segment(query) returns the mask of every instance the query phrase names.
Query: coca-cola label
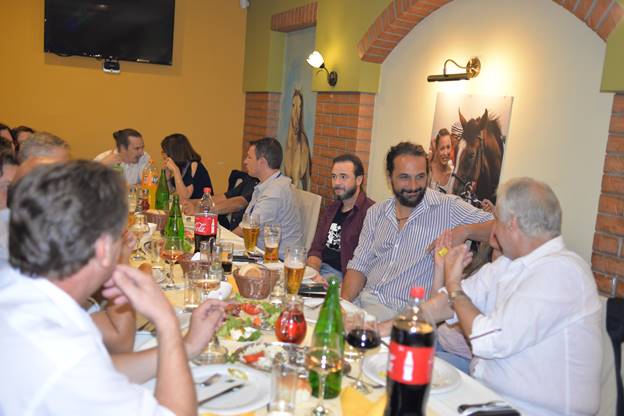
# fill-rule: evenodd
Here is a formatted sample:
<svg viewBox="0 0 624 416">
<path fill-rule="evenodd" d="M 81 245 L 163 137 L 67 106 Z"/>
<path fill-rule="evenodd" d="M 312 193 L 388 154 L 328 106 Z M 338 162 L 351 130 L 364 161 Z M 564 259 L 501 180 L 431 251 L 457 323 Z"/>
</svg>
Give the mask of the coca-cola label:
<svg viewBox="0 0 624 416">
<path fill-rule="evenodd" d="M 210 215 L 206 216 L 196 216 L 195 221 L 195 234 L 200 235 L 208 235 L 212 236 L 217 234 L 218 220 L 217 215 Z"/>
<path fill-rule="evenodd" d="M 412 347 L 403 345 L 393 341 L 389 345 L 389 356 L 387 374 L 394 381 L 399 383 L 413 385 L 421 385 L 428 384 L 431 379 L 432 367 L 434 355 L 434 349 L 431 347 Z"/>
</svg>

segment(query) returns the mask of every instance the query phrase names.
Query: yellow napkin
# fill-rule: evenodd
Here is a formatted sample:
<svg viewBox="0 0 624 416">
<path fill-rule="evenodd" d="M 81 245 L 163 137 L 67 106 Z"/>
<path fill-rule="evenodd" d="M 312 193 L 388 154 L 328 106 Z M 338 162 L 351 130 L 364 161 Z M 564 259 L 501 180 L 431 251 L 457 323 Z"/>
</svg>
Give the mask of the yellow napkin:
<svg viewBox="0 0 624 416">
<path fill-rule="evenodd" d="M 341 393 L 342 416 L 359 416 L 363 415 L 372 416 L 383 416 L 386 402 L 386 398 L 383 394 L 376 402 L 372 402 L 365 396 L 352 387 L 345 387 Z"/>
<path fill-rule="evenodd" d="M 233 274 L 229 274 L 228 276 L 227 274 L 227 280 L 232 286 L 232 293 L 235 294 L 239 294 L 239 291 L 235 280 L 233 276 Z"/>
</svg>

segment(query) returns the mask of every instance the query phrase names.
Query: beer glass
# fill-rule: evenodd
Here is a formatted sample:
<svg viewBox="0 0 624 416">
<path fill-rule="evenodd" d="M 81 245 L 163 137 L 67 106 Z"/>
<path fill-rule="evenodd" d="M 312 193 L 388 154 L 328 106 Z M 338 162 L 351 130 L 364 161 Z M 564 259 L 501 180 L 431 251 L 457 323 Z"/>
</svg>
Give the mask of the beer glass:
<svg viewBox="0 0 624 416">
<path fill-rule="evenodd" d="M 286 283 L 286 289 L 288 294 L 297 294 L 301 285 L 305 269 L 306 259 L 306 249 L 301 246 L 295 246 L 293 247 L 287 247 L 284 262 L 284 272 Z"/>
<path fill-rule="evenodd" d="M 271 263 L 279 261 L 279 246 L 281 235 L 281 226 L 278 224 L 265 224 L 264 227 L 264 263 Z"/>
<path fill-rule="evenodd" d="M 259 217 L 257 214 L 249 213 L 245 213 L 242 220 L 241 225 L 243 232 L 243 237 L 246 250 L 248 254 L 252 254 L 255 252 L 257 245 L 257 241 L 259 233 Z"/>
</svg>

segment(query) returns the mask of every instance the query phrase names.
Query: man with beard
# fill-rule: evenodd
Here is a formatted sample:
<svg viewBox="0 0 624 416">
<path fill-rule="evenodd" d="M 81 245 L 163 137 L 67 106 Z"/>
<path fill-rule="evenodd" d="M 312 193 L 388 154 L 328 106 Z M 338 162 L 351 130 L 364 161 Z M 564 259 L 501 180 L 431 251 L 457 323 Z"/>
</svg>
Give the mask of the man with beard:
<svg viewBox="0 0 624 416">
<path fill-rule="evenodd" d="M 325 277 L 332 275 L 342 278 L 349 260 L 353 257 L 353 253 L 359 241 L 359 237 L 368 208 L 373 205 L 374 201 L 367 197 L 362 188 L 362 184 L 364 177 L 364 170 L 362 162 L 357 156 L 350 154 L 343 154 L 333 159 L 331 178 L 332 186 L 336 201 L 329 206 L 320 218 L 314 239 L 309 251 L 307 264 L 318 271 L 321 276 Z"/>
<path fill-rule="evenodd" d="M 113 137 L 115 141 L 115 148 L 103 152 L 96 156 L 94 160 L 110 167 L 116 167 L 122 171 L 126 179 L 127 185 L 135 185 L 141 183 L 143 169 L 148 165 L 150 159 L 150 155 L 144 151 L 144 142 L 141 134 L 136 130 L 130 128 L 126 128 L 113 133 Z"/>
<path fill-rule="evenodd" d="M 389 320 L 405 307 L 409 300 L 410 287 L 423 286 L 428 295 L 432 287 L 434 262 L 430 249 L 433 241 L 447 229 L 452 229 L 452 239 L 454 245 L 466 240 L 487 241 L 492 224 L 492 215 L 467 204 L 456 196 L 446 195 L 427 189 L 429 169 L 427 155 L 422 146 L 407 142 L 402 142 L 391 148 L 386 157 L 386 167 L 388 178 L 395 196 L 371 207 L 366 216 L 359 243 L 347 268 L 343 281 L 341 296 L 347 300 L 354 301 L 380 320 Z"/>
</svg>

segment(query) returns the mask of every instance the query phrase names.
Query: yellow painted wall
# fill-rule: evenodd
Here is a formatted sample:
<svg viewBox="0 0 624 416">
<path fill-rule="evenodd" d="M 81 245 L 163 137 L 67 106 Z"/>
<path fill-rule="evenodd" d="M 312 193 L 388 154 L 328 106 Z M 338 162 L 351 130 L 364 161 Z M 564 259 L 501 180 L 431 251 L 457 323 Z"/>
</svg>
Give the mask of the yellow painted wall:
<svg viewBox="0 0 624 416">
<path fill-rule="evenodd" d="M 378 87 L 379 73 L 379 65 L 361 61 L 357 53 L 357 44 L 370 25 L 383 9 L 389 4 L 388 0 L 318 0 L 316 35 L 316 48 L 323 54 L 328 69 L 338 71 L 338 85 L 334 88 L 327 86 L 326 77 L 320 74 L 314 77 L 313 89 L 317 91 L 357 91 L 376 92 Z M 271 15 L 310 3 L 310 0 L 266 0 L 264 1 L 252 1 L 248 11 L 245 59 L 244 91 L 263 91 L 280 92 L 282 87 L 284 34 L 270 31 Z M 310 76 L 315 76 L 311 67 Z"/>
<path fill-rule="evenodd" d="M 316 36 L 316 47 L 323 55 L 329 69 L 338 71 L 339 77 L 336 88 L 329 87 L 321 74 L 314 77 L 313 89 L 317 91 L 356 91 L 377 93 L 379 86 L 380 65 L 360 61 L 357 52 L 357 44 L 380 13 L 390 4 L 390 0 L 318 0 Z M 309 3 L 309 0 L 257 0 L 251 2 L 248 15 L 245 57 L 244 90 L 281 92 L 284 34 L 270 31 L 270 15 Z M 602 85 L 602 91 L 624 91 L 624 22 L 609 37 L 605 58 Z M 617 0 L 620 4 L 624 5 L 624 0 Z"/>
<path fill-rule="evenodd" d="M 218 191 L 225 191 L 229 170 L 240 167 L 244 100 L 242 88 L 246 11 L 240 8 L 238 1 L 228 0 L 176 0 L 173 66 L 166 66 L 121 62 L 121 75 L 112 75 L 102 72 L 100 62 L 94 59 L 78 57 L 63 58 L 43 52 L 44 1 L 40 0 L 2 1 L 0 48 L 2 59 L 0 66 L 0 122 L 15 126 L 21 124 L 52 132 L 70 141 L 74 157 L 90 158 L 113 145 L 112 131 L 130 126 L 143 133 L 148 152 L 160 161 L 160 142 L 165 135 L 175 132 L 187 134 L 196 149 L 202 156 Z"/>
</svg>

